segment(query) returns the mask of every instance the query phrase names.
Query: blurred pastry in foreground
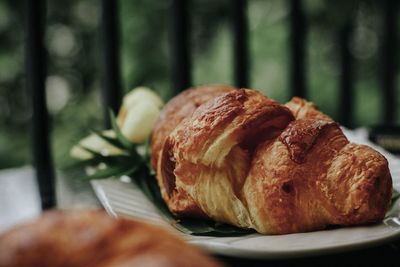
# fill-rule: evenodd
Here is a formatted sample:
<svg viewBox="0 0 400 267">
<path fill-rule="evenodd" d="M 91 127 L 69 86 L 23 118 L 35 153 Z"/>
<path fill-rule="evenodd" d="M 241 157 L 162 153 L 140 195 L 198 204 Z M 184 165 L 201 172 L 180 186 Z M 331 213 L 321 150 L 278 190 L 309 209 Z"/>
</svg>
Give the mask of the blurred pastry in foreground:
<svg viewBox="0 0 400 267">
<path fill-rule="evenodd" d="M 121 218 L 115 219 L 100 211 L 52 211 L 46 213 L 40 218 L 34 222 L 18 226 L 0 235 L 0 267 L 85 267 L 94 266 L 99 267 L 172 266 L 223 266 L 196 249 L 188 245 L 172 234 L 158 227 L 135 221 Z"/>
</svg>

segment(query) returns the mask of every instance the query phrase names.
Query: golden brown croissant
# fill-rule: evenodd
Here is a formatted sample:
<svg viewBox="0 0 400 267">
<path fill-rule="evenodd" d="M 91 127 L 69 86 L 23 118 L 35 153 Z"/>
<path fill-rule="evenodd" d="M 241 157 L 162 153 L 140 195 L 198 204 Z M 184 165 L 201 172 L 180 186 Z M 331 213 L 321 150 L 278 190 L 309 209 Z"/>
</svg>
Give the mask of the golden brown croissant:
<svg viewBox="0 0 400 267">
<path fill-rule="evenodd" d="M 87 267 L 94 266 L 99 267 L 168 266 L 222 266 L 196 249 L 189 246 L 179 239 L 161 228 L 130 220 L 112 218 L 103 212 L 97 211 L 79 211 L 67 212 L 53 211 L 47 213 L 35 222 L 19 226 L 5 233 L 0 236 L 0 267 L 81 267 Z"/>
<path fill-rule="evenodd" d="M 200 86 L 188 89 L 175 97 L 166 105 L 161 114 L 159 119 L 154 127 L 152 139 L 152 155 L 151 162 L 154 170 L 158 169 L 157 168 L 158 157 L 165 139 L 176 127 L 184 118 L 191 116 L 198 107 L 208 101 L 220 95 L 231 91 L 236 88 L 224 85 L 208 85 L 204 86 Z M 183 216 L 200 217 L 205 218 L 207 217 L 187 193 L 181 189 L 176 189 L 173 196 L 169 198 L 169 208 L 175 213 Z M 166 197 L 166 193 L 162 192 L 165 197 Z"/>
<path fill-rule="evenodd" d="M 392 186 L 390 173 L 386 159 L 376 151 L 366 146 L 350 144 L 337 124 L 327 116 L 318 111 L 313 105 L 299 98 L 293 99 L 286 107 L 264 96 L 257 91 L 240 89 L 226 93 L 203 104 L 191 115 L 182 120 L 165 139 L 158 158 L 157 177 L 163 197 L 170 209 L 175 212 L 174 208 L 188 200 L 184 197 L 176 198 L 177 192 L 184 192 L 197 207 L 211 219 L 243 227 L 256 229 L 260 233 L 279 234 L 322 229 L 329 225 L 350 225 L 367 223 L 382 220 L 390 204 Z M 184 208 L 178 214 L 185 215 Z"/>
<path fill-rule="evenodd" d="M 333 120 L 328 116 L 320 112 L 314 103 L 310 102 L 307 101 L 298 97 L 293 97 L 290 102 L 286 103 L 285 106 L 289 108 L 297 120 L 298 119 L 308 118 L 312 119 Z"/>
<path fill-rule="evenodd" d="M 191 116 L 198 107 L 211 99 L 235 89 L 236 88 L 225 85 L 206 85 L 204 86 L 200 86 L 187 89 L 169 101 L 163 110 L 153 130 L 152 143 L 152 151 L 156 152 L 152 154 L 152 165 L 155 170 L 157 167 L 158 154 L 161 149 L 163 140 L 167 137 L 184 118 Z"/>
</svg>

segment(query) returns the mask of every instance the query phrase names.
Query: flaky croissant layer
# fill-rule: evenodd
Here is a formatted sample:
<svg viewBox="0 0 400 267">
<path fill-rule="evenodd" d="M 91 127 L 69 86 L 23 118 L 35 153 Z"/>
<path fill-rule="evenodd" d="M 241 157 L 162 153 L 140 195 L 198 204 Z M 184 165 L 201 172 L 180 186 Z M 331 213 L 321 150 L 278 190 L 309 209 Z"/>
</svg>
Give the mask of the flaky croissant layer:
<svg viewBox="0 0 400 267">
<path fill-rule="evenodd" d="M 381 221 L 389 207 L 392 189 L 392 183 L 387 161 L 381 154 L 369 147 L 350 143 L 336 123 L 318 110 L 314 105 L 296 97 L 285 106 L 264 96 L 256 90 L 238 89 L 217 85 L 195 88 L 183 93 L 168 103 L 153 133 L 152 162 L 157 171 L 157 178 L 163 197 L 171 211 L 180 216 L 208 218 L 246 228 L 253 228 L 263 234 L 282 234 L 322 229 L 330 225 L 354 225 Z"/>
</svg>

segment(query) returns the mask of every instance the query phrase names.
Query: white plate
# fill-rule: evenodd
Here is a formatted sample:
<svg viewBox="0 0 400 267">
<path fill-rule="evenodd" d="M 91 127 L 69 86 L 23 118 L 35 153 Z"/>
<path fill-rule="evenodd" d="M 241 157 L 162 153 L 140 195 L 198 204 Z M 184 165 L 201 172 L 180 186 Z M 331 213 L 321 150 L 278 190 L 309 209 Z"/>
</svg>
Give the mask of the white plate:
<svg viewBox="0 0 400 267">
<path fill-rule="evenodd" d="M 181 234 L 188 242 L 199 246 L 213 253 L 232 256 L 252 258 L 284 258 L 333 253 L 381 244 L 400 237 L 400 202 L 397 201 L 384 222 L 373 226 L 351 227 L 305 233 L 272 236 L 256 234 L 237 237 L 221 237 L 193 236 Z M 109 213 L 117 217 L 128 217 L 141 220 L 171 228 L 163 219 L 159 214 L 156 208 L 147 199 L 135 184 L 128 183 L 113 179 L 91 181 L 93 187 L 102 204 Z"/>
<path fill-rule="evenodd" d="M 237 237 L 225 237 L 193 236 L 178 233 L 190 243 L 201 247 L 213 253 L 237 257 L 274 259 L 326 254 L 346 251 L 373 246 L 400 238 L 400 200 L 398 200 L 389 212 L 382 223 L 369 226 L 351 227 L 304 233 L 271 236 L 256 234 Z M 172 227 L 165 222 L 151 202 L 147 199 L 136 185 L 122 180 L 109 179 L 92 181 L 92 185 L 97 196 L 107 211 L 114 216 L 129 217 L 165 226 L 173 231 Z M 394 187 L 399 191 L 400 175 L 400 162 L 397 158 L 378 148 L 388 158 L 393 180 Z M 349 139 L 358 143 L 366 143 L 365 132 L 361 131 L 345 131 Z"/>
</svg>

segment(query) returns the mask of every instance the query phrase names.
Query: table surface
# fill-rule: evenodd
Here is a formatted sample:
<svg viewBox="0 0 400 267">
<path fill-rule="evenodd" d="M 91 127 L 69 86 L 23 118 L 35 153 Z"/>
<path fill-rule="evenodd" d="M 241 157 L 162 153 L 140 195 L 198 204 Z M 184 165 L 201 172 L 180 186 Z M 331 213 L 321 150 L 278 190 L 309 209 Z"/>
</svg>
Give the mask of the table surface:
<svg viewBox="0 0 400 267">
<path fill-rule="evenodd" d="M 0 171 L 0 231 L 3 231 L 18 222 L 28 220 L 40 214 L 39 198 L 33 170 L 30 166 L 25 167 Z M 384 266 L 398 262 L 400 254 L 400 239 L 394 242 L 372 248 L 359 250 L 346 253 L 286 260 L 256 260 L 216 256 L 220 261 L 224 262 L 229 266 L 327 266 L 373 266 L 378 263 Z M 89 182 L 78 179 L 79 174 L 75 172 L 59 172 L 56 179 L 57 205 L 58 209 L 73 209 L 92 208 L 99 209 L 101 206 L 92 189 Z"/>
</svg>

